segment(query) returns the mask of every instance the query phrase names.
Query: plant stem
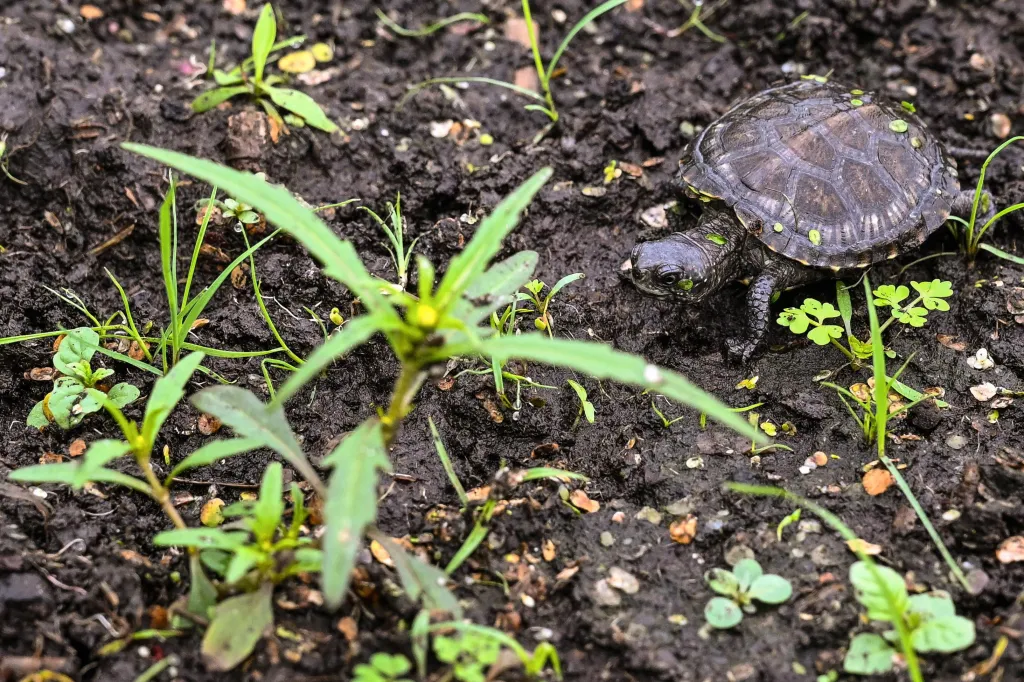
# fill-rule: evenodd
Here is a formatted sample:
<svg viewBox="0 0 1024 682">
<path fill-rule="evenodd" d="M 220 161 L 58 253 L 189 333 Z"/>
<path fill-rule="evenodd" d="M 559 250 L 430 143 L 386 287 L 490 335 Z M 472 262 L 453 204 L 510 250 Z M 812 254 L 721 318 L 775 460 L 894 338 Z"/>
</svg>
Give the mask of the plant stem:
<svg viewBox="0 0 1024 682">
<path fill-rule="evenodd" d="M 151 495 L 161 506 L 164 512 L 169 518 L 176 528 L 183 529 L 187 527 L 185 523 L 170 500 L 169 490 L 161 484 L 151 466 L 151 458 L 149 454 L 142 455 L 136 453 L 136 462 L 142 470 L 148 483 L 152 489 Z M 194 548 L 190 548 L 190 553 L 194 552 Z"/>
<path fill-rule="evenodd" d="M 399 377 L 395 384 L 387 412 L 382 418 L 382 433 L 385 447 L 389 447 L 397 433 L 401 421 L 412 410 L 412 402 L 426 378 L 427 374 L 417 362 L 403 363 Z"/>
<path fill-rule="evenodd" d="M 831 344 L 840 350 L 852 362 L 856 363 L 858 359 L 856 356 L 843 345 L 833 338 L 830 339 Z"/>
</svg>

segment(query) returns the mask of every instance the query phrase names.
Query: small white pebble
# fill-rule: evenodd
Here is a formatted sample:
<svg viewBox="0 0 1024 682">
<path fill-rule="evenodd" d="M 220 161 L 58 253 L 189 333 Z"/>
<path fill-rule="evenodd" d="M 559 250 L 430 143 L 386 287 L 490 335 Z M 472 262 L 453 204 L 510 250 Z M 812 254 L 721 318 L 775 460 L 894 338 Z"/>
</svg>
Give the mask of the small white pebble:
<svg viewBox="0 0 1024 682">
<path fill-rule="evenodd" d="M 149 648 L 145 646 L 140 646 L 137 650 L 138 655 L 142 658 L 150 658 L 151 652 Z"/>
<path fill-rule="evenodd" d="M 158 94 L 162 93 L 164 88 L 163 85 L 158 83 L 154 85 L 153 91 Z"/>
<path fill-rule="evenodd" d="M 35 496 L 41 499 L 46 499 L 48 495 L 45 491 L 37 487 L 31 488 L 31 493 Z"/>
<path fill-rule="evenodd" d="M 655 365 L 649 364 L 644 368 L 644 378 L 648 383 L 657 384 L 662 382 L 663 378 L 659 368 Z"/>
</svg>

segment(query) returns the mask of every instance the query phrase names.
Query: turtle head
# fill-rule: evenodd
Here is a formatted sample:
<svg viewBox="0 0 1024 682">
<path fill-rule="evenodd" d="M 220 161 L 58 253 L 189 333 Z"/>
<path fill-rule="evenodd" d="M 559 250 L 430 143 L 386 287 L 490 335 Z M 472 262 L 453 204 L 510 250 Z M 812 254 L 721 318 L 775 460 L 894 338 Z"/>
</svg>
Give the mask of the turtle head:
<svg viewBox="0 0 1024 682">
<path fill-rule="evenodd" d="M 705 246 L 686 233 L 675 233 L 664 239 L 638 243 L 632 250 L 628 264 L 624 264 L 624 269 L 628 269 L 629 277 L 636 287 L 646 294 L 660 298 L 674 298 L 691 302 L 698 302 L 718 288 L 719 277 L 714 275 L 715 262 Z"/>
</svg>

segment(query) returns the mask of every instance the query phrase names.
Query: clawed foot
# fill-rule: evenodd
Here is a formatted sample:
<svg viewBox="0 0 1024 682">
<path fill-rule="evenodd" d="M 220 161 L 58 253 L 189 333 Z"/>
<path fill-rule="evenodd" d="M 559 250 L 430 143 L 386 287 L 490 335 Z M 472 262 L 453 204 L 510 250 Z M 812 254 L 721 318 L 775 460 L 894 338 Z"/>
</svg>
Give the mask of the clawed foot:
<svg viewBox="0 0 1024 682">
<path fill-rule="evenodd" d="M 757 344 L 749 339 L 745 338 L 731 338 L 726 341 L 726 356 L 728 360 L 734 363 L 744 365 L 748 363 L 754 355 L 757 348 Z"/>
</svg>

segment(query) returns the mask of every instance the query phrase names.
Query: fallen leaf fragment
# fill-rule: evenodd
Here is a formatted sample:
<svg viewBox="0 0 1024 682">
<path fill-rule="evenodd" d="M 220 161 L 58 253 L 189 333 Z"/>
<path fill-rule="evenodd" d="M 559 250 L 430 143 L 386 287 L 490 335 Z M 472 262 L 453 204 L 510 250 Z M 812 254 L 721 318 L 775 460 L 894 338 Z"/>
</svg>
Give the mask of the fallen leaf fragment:
<svg viewBox="0 0 1024 682">
<path fill-rule="evenodd" d="M 337 628 L 347 641 L 351 642 L 354 641 L 358 634 L 358 627 L 356 621 L 351 617 L 346 616 L 340 619 L 337 625 Z"/>
<path fill-rule="evenodd" d="M 224 522 L 224 516 L 222 511 L 226 503 L 221 498 L 213 498 L 204 504 L 200 513 L 200 520 L 203 525 L 209 527 L 216 527 L 220 525 Z"/>
<path fill-rule="evenodd" d="M 308 50 L 303 50 L 288 54 L 281 58 L 277 63 L 278 68 L 288 73 L 297 74 L 306 73 L 313 70 L 316 66 L 316 60 L 312 52 Z"/>
<path fill-rule="evenodd" d="M 883 549 L 878 545 L 871 543 L 859 538 L 853 538 L 855 539 L 848 540 L 846 544 L 851 551 L 855 553 L 862 553 L 871 556 L 876 556 L 880 554 Z"/>
<path fill-rule="evenodd" d="M 389 567 L 394 567 L 394 563 L 388 551 L 380 543 L 373 539 L 370 544 L 370 551 L 372 555 L 377 562 Z"/>
<path fill-rule="evenodd" d="M 1020 536 L 1012 536 L 1003 541 L 998 547 L 996 551 L 996 556 L 999 561 L 1004 564 L 1024 561 L 1024 537 Z"/>
<path fill-rule="evenodd" d="M 985 383 L 975 386 L 970 387 L 971 394 L 980 402 L 985 402 L 993 398 L 997 394 L 998 390 L 996 386 L 989 382 L 985 382 Z"/>
<path fill-rule="evenodd" d="M 548 539 L 544 541 L 542 548 L 542 555 L 545 561 L 549 562 L 553 561 L 556 556 L 556 547 L 552 540 Z"/>
<path fill-rule="evenodd" d="M 582 511 L 589 513 L 594 513 L 600 510 L 600 505 L 596 500 L 591 500 L 583 490 L 578 489 L 571 492 L 569 498 L 571 504 Z"/>
<path fill-rule="evenodd" d="M 99 8 L 94 5 L 89 4 L 81 5 L 79 13 L 81 17 L 86 20 L 92 20 L 101 18 L 104 16 L 104 12 Z"/>
<path fill-rule="evenodd" d="M 87 448 L 87 445 L 84 439 L 77 439 L 71 443 L 69 447 L 69 453 L 71 457 L 78 457 L 84 454 Z"/>
<path fill-rule="evenodd" d="M 198 423 L 198 428 L 201 434 L 208 436 L 215 434 L 220 429 L 222 424 L 220 420 L 215 417 L 204 413 L 199 416 Z"/>
<path fill-rule="evenodd" d="M 691 543 L 696 538 L 698 523 L 698 518 L 694 515 L 690 514 L 683 518 L 677 520 L 672 523 L 669 528 L 670 538 L 675 542 L 686 545 Z"/>
<path fill-rule="evenodd" d="M 945 334 L 937 334 L 936 337 L 939 343 L 945 347 L 955 351 L 961 352 L 965 351 L 967 347 L 966 343 L 959 341 L 957 337 Z"/>
<path fill-rule="evenodd" d="M 862 482 L 865 490 L 869 495 L 876 496 L 885 492 L 894 482 L 893 477 L 887 469 L 876 469 L 871 470 L 864 475 Z"/>
</svg>

